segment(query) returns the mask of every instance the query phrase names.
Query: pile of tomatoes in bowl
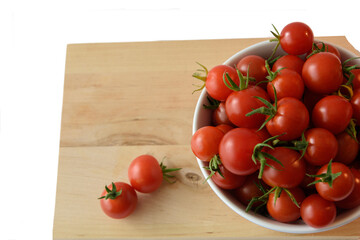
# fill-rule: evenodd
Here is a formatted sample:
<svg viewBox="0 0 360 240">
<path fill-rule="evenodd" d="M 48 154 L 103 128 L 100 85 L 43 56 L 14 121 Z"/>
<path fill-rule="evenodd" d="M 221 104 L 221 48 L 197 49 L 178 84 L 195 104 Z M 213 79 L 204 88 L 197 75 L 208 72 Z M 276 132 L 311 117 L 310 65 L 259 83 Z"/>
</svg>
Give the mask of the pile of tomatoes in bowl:
<svg viewBox="0 0 360 240">
<path fill-rule="evenodd" d="M 315 40 L 310 26 L 300 22 L 294 22 L 285 26 L 280 33 L 274 26 L 273 39 L 256 44 L 237 53 L 224 63 L 209 69 L 199 63 L 201 68 L 193 76 L 205 83 L 198 90 L 202 90 L 195 110 L 191 143 L 192 150 L 197 159 L 202 172 L 213 190 L 228 206 L 243 217 L 264 227 L 279 231 L 295 233 L 309 233 L 323 231 L 339 227 L 360 217 L 360 162 L 358 158 L 360 138 L 357 133 L 360 125 L 360 62 L 355 54 L 333 44 Z"/>
</svg>

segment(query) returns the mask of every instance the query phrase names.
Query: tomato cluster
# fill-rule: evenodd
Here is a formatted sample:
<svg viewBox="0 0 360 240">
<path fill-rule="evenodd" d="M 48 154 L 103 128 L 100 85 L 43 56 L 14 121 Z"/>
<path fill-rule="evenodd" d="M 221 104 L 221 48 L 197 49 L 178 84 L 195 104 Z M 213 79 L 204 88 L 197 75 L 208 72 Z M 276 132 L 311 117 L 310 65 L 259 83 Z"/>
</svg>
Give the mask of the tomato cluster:
<svg viewBox="0 0 360 240">
<path fill-rule="evenodd" d="M 106 186 L 101 195 L 100 200 L 100 205 L 105 214 L 112 218 L 119 219 L 127 217 L 135 210 L 138 200 L 136 191 L 142 193 L 151 193 L 157 190 L 161 185 L 164 178 L 167 182 L 172 182 L 168 179 L 174 177 L 168 173 L 179 170 L 181 168 L 167 168 L 161 163 L 159 164 L 155 157 L 149 155 L 140 155 L 131 162 L 128 169 L 128 177 L 131 185 L 124 182 L 116 182 Z"/>
<path fill-rule="evenodd" d="M 353 59 L 342 61 L 339 51 L 333 45 L 314 40 L 313 32 L 305 23 L 296 22 L 286 25 L 281 32 L 271 32 L 276 38 L 269 40 L 278 42 L 272 54 L 266 58 L 256 55 L 248 55 L 239 60 L 234 66 L 220 65 L 208 70 L 202 65 L 205 76 L 196 73 L 192 76 L 204 81 L 208 96 L 209 104 L 203 106 L 212 110 L 212 125 L 200 128 L 192 135 L 191 148 L 196 157 L 208 164 L 209 176 L 218 187 L 231 191 L 241 203 L 247 206 L 247 211 L 253 210 L 260 211 L 281 222 L 294 222 L 301 218 L 307 224 L 316 228 L 324 227 L 333 222 L 338 212 L 344 209 L 350 209 L 360 205 L 360 175 L 358 155 L 359 145 L 356 133 L 360 125 L 360 66 L 350 64 Z M 287 54 L 283 56 L 276 56 L 278 47 L 282 48 Z"/>
</svg>

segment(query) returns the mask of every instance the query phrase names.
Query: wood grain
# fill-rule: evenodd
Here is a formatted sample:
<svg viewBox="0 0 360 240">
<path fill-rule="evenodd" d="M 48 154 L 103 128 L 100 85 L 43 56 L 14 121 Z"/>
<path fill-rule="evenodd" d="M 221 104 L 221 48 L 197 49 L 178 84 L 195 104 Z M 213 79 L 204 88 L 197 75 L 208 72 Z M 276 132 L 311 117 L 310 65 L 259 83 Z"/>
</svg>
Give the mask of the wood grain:
<svg viewBox="0 0 360 240">
<path fill-rule="evenodd" d="M 218 198 L 205 182 L 189 146 L 193 114 L 199 94 L 192 94 L 196 81 L 190 76 L 197 67 L 195 60 L 212 67 L 223 62 L 237 51 L 266 39 L 230 39 L 224 40 L 171 41 L 122 43 L 86 44 L 74 44 L 68 45 L 67 51 L 59 161 L 57 191 L 53 235 L 54 239 L 145 239 L 169 238 L 228 239 L 278 239 L 299 236 L 277 232 L 257 226 L 237 215 Z M 124 220 L 114 220 L 107 217 L 102 213 L 97 198 L 105 185 L 113 181 L 127 181 L 127 168 L 131 160 L 141 154 L 153 154 L 158 160 L 162 160 L 170 167 L 182 167 L 180 171 L 175 173 L 177 181 L 173 184 L 164 183 L 158 191 L 152 194 L 139 194 L 139 205 L 133 214 Z M 319 239 L 344 238 L 357 239 L 360 234 L 360 219 L 333 231 L 305 236 Z M 356 52 L 344 37 L 328 37 L 322 39 L 342 46 Z"/>
</svg>

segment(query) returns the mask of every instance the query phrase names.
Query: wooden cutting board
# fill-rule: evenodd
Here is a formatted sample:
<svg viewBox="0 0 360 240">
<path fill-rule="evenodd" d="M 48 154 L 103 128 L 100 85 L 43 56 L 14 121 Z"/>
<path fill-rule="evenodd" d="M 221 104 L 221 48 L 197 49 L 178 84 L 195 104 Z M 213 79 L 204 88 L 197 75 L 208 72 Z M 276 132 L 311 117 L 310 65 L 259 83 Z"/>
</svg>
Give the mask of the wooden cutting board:
<svg viewBox="0 0 360 240">
<path fill-rule="evenodd" d="M 190 75 L 198 68 L 196 61 L 210 67 L 223 63 L 227 58 L 242 49 L 266 39 L 231 39 L 225 40 L 169 41 L 121 43 L 79 44 L 68 45 L 67 50 L 63 103 L 56 203 L 53 233 L 54 239 L 73 239 L 186 238 L 212 239 L 229 238 L 283 239 L 299 235 L 281 233 L 258 226 L 236 214 L 219 199 L 206 184 L 190 148 L 190 144 L 193 114 L 199 93 L 192 94 L 195 84 L 200 83 Z M 170 167 L 182 167 L 176 174 L 177 182 L 171 185 L 165 181 L 159 190 L 151 194 L 139 194 L 139 204 L 134 213 L 126 219 L 120 220 L 109 219 L 101 210 L 98 199 L 105 185 L 115 181 L 123 181 L 128 182 L 127 169 L 131 160 L 142 154 L 151 154 Z M 360 219 L 332 231 L 308 235 L 318 238 L 344 238 L 357 239 L 360 234 Z M 353 52 L 357 52 L 347 41 L 345 37 L 325 37 L 320 39 L 345 47 Z"/>
</svg>

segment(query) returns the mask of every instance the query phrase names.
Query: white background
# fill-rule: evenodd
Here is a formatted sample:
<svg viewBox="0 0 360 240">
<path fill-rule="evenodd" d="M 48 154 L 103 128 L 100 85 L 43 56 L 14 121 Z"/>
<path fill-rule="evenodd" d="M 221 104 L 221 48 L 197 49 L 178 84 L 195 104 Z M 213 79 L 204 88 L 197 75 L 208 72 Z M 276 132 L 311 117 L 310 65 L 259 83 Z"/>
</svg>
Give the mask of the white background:
<svg viewBox="0 0 360 240">
<path fill-rule="evenodd" d="M 349 1 L 274 1 L 231 1 L 223 0 L 216 2 L 191 0 L 171 1 L 100 1 L 88 0 L 74 1 L 9 0 L 7 4 L 0 0 L 0 217 L 2 221 L 0 228 L 0 239 L 52 239 L 52 231 L 54 214 L 63 89 L 66 51 L 66 45 L 72 43 L 142 41 L 234 38 L 270 37 L 271 23 L 280 30 L 288 23 L 295 21 L 305 22 L 312 28 L 315 36 L 328 36 L 345 35 L 356 48 L 360 50 L 359 5 L 357 0 Z"/>
</svg>

